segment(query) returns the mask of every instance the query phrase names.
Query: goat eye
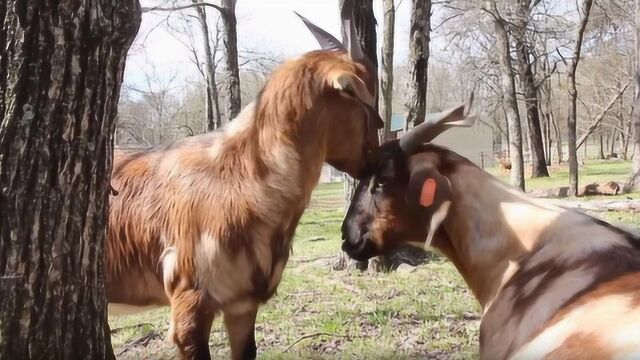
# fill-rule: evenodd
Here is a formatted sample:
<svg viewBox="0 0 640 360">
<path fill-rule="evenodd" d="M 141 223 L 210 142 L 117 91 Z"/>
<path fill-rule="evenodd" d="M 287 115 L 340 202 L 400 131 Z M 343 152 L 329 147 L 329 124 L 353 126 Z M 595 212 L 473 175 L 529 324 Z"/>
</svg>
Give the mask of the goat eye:
<svg viewBox="0 0 640 360">
<path fill-rule="evenodd" d="M 389 178 L 385 177 L 380 177 L 376 179 L 375 188 L 376 189 L 381 189 L 381 190 L 388 186 L 391 182 Z"/>
</svg>

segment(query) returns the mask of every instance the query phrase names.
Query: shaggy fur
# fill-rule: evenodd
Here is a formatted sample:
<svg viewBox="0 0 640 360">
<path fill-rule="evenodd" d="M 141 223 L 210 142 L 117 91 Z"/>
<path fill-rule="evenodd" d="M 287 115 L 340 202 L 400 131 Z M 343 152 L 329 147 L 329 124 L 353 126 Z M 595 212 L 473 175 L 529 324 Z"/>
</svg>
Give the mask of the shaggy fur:
<svg viewBox="0 0 640 360">
<path fill-rule="evenodd" d="M 430 245 L 444 254 L 453 262 L 482 306 L 484 312 L 480 330 L 480 354 L 482 359 L 589 359 L 640 358 L 640 241 L 633 235 L 592 217 L 532 198 L 504 184 L 455 153 L 432 145 L 426 145 L 414 155 L 407 156 L 397 151 L 393 142 L 382 145 L 381 153 L 389 155 L 378 166 L 372 177 L 361 182 L 343 225 L 346 248 L 351 256 L 362 259 L 385 252 L 402 242 Z M 438 183 L 434 207 L 425 208 L 416 205 L 418 196 L 411 183 L 423 184 L 429 178 Z M 445 214 L 443 222 L 434 221 L 438 213 Z M 432 240 L 429 233 L 436 233 Z"/>
<path fill-rule="evenodd" d="M 254 323 L 258 305 L 269 299 L 275 292 L 288 258 L 295 229 L 320 175 L 322 165 L 325 161 L 355 176 L 361 172 L 370 151 L 378 146 L 376 130 L 379 125 L 369 112 L 375 90 L 374 78 L 366 67 L 350 60 L 346 53 L 317 51 L 286 63 L 272 75 L 255 103 L 249 106 L 222 131 L 188 138 L 166 146 L 137 152 L 116 152 L 112 181 L 117 194 L 111 197 L 107 250 L 107 293 L 109 302 L 142 306 L 151 305 L 170 305 L 172 312 L 169 338 L 176 343 L 184 358 L 209 358 L 208 340 L 211 323 L 218 312 L 224 313 L 233 358 L 255 358 Z"/>
</svg>

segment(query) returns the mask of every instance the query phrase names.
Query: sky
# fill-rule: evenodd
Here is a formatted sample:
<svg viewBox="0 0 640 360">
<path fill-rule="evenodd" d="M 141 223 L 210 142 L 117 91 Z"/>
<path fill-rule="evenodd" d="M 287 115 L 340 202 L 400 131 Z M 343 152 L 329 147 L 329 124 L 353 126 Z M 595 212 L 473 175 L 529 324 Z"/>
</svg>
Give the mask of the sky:
<svg viewBox="0 0 640 360">
<path fill-rule="evenodd" d="M 295 14 L 295 10 L 340 39 L 340 26 L 338 0 L 238 0 L 236 11 L 238 23 L 238 40 L 239 50 L 249 50 L 265 52 L 279 56 L 284 59 L 294 57 L 308 51 L 318 49 L 317 42 Z M 124 82 L 135 83 L 142 81 L 143 74 L 153 67 L 156 73 L 175 76 L 180 80 L 196 77 L 196 67 L 190 62 L 188 50 L 175 36 L 168 27 L 161 25 L 170 13 L 143 13 L 141 28 L 130 50 Z M 408 36 L 410 9 L 410 1 L 396 1 L 395 63 L 405 63 L 408 53 Z M 380 48 L 382 38 L 383 22 L 382 1 L 374 1 L 374 11 L 378 24 L 378 44 Z M 142 6 L 156 6 L 162 2 L 158 0 L 142 0 Z M 216 9 L 208 8 L 209 19 L 216 13 Z M 189 0 L 183 0 L 177 4 L 189 4 Z M 170 21 L 179 22 L 177 17 Z M 215 20 L 211 20 L 210 24 L 215 24 Z M 217 0 L 207 0 L 215 3 Z"/>
</svg>

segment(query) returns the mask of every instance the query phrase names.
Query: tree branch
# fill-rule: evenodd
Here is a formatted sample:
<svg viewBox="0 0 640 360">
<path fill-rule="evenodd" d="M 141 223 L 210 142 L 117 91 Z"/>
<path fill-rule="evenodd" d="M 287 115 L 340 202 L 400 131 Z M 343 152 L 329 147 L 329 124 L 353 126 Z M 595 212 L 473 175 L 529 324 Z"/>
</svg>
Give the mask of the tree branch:
<svg viewBox="0 0 640 360">
<path fill-rule="evenodd" d="M 610 101 L 607 105 L 597 116 L 594 120 L 589 126 L 586 132 L 578 139 L 576 149 L 579 149 L 584 143 L 590 134 L 597 128 L 608 112 L 613 106 L 617 101 L 624 93 L 631 83 L 631 79 L 629 79 L 623 88 L 619 90 L 619 91 Z"/>
<path fill-rule="evenodd" d="M 193 8 L 201 6 L 208 6 L 213 8 L 221 12 L 224 12 L 224 8 L 218 5 L 213 4 L 209 3 L 194 3 L 185 5 L 169 7 L 142 7 L 142 13 L 155 11 L 164 12 L 169 12 L 178 11 L 186 9 Z"/>
</svg>

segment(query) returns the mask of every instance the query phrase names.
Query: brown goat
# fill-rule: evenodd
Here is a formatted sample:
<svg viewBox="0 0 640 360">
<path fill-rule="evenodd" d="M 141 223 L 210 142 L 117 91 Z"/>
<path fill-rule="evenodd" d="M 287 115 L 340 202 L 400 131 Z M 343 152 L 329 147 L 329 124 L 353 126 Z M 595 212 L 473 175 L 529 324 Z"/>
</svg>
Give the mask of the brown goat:
<svg viewBox="0 0 640 360">
<path fill-rule="evenodd" d="M 383 124 L 372 109 L 376 88 L 375 75 L 353 48 L 348 53 L 334 38 L 328 47 L 338 51 L 315 51 L 283 64 L 269 79 L 257 100 L 221 131 L 183 139 L 167 146 L 136 152 L 116 152 L 112 183 L 118 195 L 112 196 L 107 241 L 107 294 L 111 309 L 123 304 L 142 306 L 171 305 L 170 338 L 177 346 L 183 358 L 210 359 L 208 343 L 210 329 L 216 313 L 223 312 L 233 359 L 251 359 L 256 357 L 254 326 L 259 304 L 266 302 L 275 292 L 288 259 L 295 229 L 321 173 L 322 164 L 326 162 L 354 176 L 361 174 L 371 152 L 378 147 L 377 130 Z M 330 35 L 313 30 L 326 40 Z"/>
<path fill-rule="evenodd" d="M 360 182 L 343 225 L 343 249 L 353 258 L 363 260 L 387 252 L 403 241 L 421 247 L 432 246 L 450 259 L 463 277 L 482 307 L 483 315 L 480 330 L 480 358 L 490 360 L 515 359 L 640 359 L 640 239 L 602 221 L 578 212 L 531 198 L 503 183 L 454 152 L 434 145 L 421 145 L 442 130 L 427 127 L 423 138 L 409 146 L 401 140 L 383 143 L 371 174 Z"/>
</svg>

